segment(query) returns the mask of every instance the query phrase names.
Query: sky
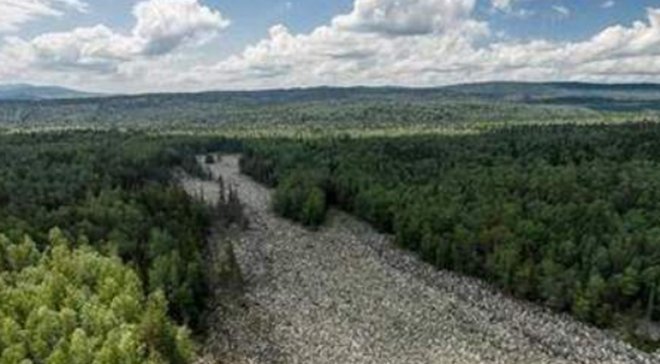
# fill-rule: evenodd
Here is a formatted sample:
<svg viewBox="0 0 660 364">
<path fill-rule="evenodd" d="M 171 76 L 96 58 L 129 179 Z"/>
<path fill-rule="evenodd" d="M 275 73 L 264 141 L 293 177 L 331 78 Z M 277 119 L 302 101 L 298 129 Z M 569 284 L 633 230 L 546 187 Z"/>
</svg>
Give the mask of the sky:
<svg viewBox="0 0 660 364">
<path fill-rule="evenodd" d="M 385 85 L 428 87 L 459 83 L 502 80 L 531 81 L 660 82 L 660 0 L 0 0 L 0 83 L 30 83 L 42 85 L 58 85 L 90 91 L 120 93 L 260 89 L 322 86 Z"/>
</svg>

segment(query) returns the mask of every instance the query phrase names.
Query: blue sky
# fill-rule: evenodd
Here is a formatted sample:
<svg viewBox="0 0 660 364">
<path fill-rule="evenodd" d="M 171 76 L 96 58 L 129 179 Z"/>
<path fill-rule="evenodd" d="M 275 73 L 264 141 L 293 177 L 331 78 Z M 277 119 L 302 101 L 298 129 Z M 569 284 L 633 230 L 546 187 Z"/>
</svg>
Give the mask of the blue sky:
<svg viewBox="0 0 660 364">
<path fill-rule="evenodd" d="M 54 83 L 97 90 L 130 92 L 235 88 L 265 88 L 337 84 L 431 86 L 456 82 L 501 79 L 532 80 L 580 80 L 610 82 L 660 82 L 660 0 L 284 0 L 0 0 L 0 82 Z"/>
<path fill-rule="evenodd" d="M 334 15 L 350 11 L 353 4 L 352 0 L 300 0 L 296 1 L 278 0 L 206 0 L 201 3 L 218 10 L 232 21 L 232 26 L 227 29 L 222 36 L 222 47 L 208 48 L 205 52 L 211 52 L 215 55 L 227 55 L 240 51 L 246 46 L 259 40 L 265 36 L 271 26 L 281 23 L 286 24 L 294 32 L 308 32 L 321 25 L 330 21 Z M 18 34 L 30 37 L 46 32 L 70 30 L 73 26 L 93 26 L 97 24 L 105 24 L 129 33 L 134 21 L 130 11 L 137 1 L 131 0 L 89 0 L 90 8 L 88 13 L 70 12 L 61 17 L 51 17 L 40 19 L 24 27 Z"/>
<path fill-rule="evenodd" d="M 565 40 L 579 40 L 589 36 L 608 26 L 619 24 L 629 24 L 637 20 L 643 19 L 647 8 L 660 6 L 660 0 L 617 0 L 610 8 L 604 8 L 605 0 L 520 0 L 514 7 L 518 10 L 523 9 L 531 13 L 528 17 L 504 12 L 492 11 L 491 0 L 479 0 L 477 7 L 478 17 L 490 20 L 494 29 L 505 32 L 509 36 L 519 38 L 541 38 Z M 320 25 L 328 23 L 335 15 L 350 12 L 354 0 L 206 0 L 202 3 L 219 10 L 234 23 L 225 33 L 224 53 L 234 52 L 264 37 L 270 27 L 280 23 L 287 25 L 293 32 L 300 33 L 308 32 Z M 136 0 L 89 0 L 90 11 L 86 13 L 71 12 L 60 18 L 45 18 L 28 25 L 19 34 L 34 36 L 47 31 L 65 31 L 74 26 L 90 26 L 100 23 L 129 31 L 134 21 L 130 11 Z M 572 12 L 569 16 L 560 16 L 552 6 L 564 6 Z"/>
<path fill-rule="evenodd" d="M 622 0 L 614 1 L 610 7 L 603 7 L 608 1 L 594 0 L 528 0 L 519 2 L 519 9 L 524 9 L 534 13 L 526 17 L 519 17 L 500 12 L 493 15 L 491 19 L 494 27 L 505 32 L 513 37 L 524 38 L 539 38 L 563 40 L 582 40 L 609 26 L 620 24 L 628 24 L 644 18 L 647 8 L 660 6 L 660 0 Z M 568 16 L 561 16 L 552 6 L 564 6 L 571 12 Z M 489 1 L 481 1 L 482 8 L 489 8 Z"/>
</svg>

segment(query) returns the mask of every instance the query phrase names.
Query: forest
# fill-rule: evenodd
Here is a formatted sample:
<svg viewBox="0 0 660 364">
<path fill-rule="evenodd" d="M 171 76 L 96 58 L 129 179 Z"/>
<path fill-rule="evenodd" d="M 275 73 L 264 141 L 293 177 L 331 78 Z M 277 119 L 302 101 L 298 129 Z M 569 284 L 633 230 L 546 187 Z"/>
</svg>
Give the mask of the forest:
<svg viewBox="0 0 660 364">
<path fill-rule="evenodd" d="M 393 234 L 400 246 L 417 252 L 421 258 L 437 267 L 484 279 L 511 295 L 538 302 L 557 311 L 569 312 L 578 318 L 601 327 L 616 328 L 632 342 L 647 348 L 657 347 L 658 343 L 648 339 L 638 329 L 639 322 L 660 322 L 660 204 L 660 127 L 656 124 L 641 123 L 616 126 L 535 126 L 507 128 L 476 135 L 449 136 L 435 135 L 380 138 L 340 138 L 257 140 L 248 143 L 241 164 L 242 170 L 265 184 L 277 187 L 272 208 L 279 213 L 313 227 L 321 224 L 329 206 L 336 206 L 360 217 L 385 232 Z"/>
<path fill-rule="evenodd" d="M 364 89 L 325 89 L 183 95 L 153 95 L 65 100 L 0 102 L 0 363 L 192 363 L 204 334 L 210 288 L 205 268 L 206 240 L 217 219 L 235 219 L 247 226 L 235 195 L 210 207 L 190 197 L 180 186 L 175 170 L 208 179 L 196 157 L 216 153 L 241 153 L 240 171 L 273 189 L 272 210 L 313 230 L 323 229 L 330 208 L 340 209 L 361 218 L 434 267 L 481 279 L 507 295 L 539 304 L 599 327 L 610 329 L 641 349 L 656 350 L 660 343 L 639 328 L 660 323 L 660 133 L 657 115 L 640 104 L 651 103 L 660 91 L 640 85 L 607 89 L 576 84 L 548 85 L 471 85 L 439 90 Z M 633 114 L 589 102 L 626 96 L 621 105 L 639 105 Z"/>
<path fill-rule="evenodd" d="M 305 89 L 229 92 L 210 92 L 190 94 L 155 94 L 43 100 L 2 99 L 0 94 L 0 127 L 11 130 L 64 128 L 125 129 L 148 129 L 161 132 L 174 129 L 190 132 L 219 132 L 236 134 L 269 136 L 307 132 L 362 132 L 366 130 L 383 130 L 403 132 L 420 129 L 461 130 L 497 126 L 504 124 L 548 124 L 572 122 L 591 123 L 657 119 L 660 88 L 653 85 L 609 85 L 566 83 L 486 83 L 423 89 L 414 89 L 390 87 L 372 88 L 363 87 L 341 88 L 324 87 Z"/>
<path fill-rule="evenodd" d="M 131 133 L 83 131 L 8 135 L 0 136 L 0 363 L 97 363 L 189 363 L 194 357 L 193 334 L 203 331 L 203 314 L 208 289 L 203 268 L 203 260 L 206 232 L 215 212 L 190 198 L 177 184 L 172 173 L 173 168 L 182 168 L 193 174 L 201 172 L 194 156 L 209 150 L 230 150 L 238 148 L 239 143 L 218 138 L 155 137 L 140 133 Z"/>
</svg>

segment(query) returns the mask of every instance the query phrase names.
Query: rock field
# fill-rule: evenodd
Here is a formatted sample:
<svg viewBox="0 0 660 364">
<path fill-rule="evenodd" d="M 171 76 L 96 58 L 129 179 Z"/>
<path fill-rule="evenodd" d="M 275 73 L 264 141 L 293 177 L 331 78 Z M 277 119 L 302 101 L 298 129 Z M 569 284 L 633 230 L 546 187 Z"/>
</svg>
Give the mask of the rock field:
<svg viewBox="0 0 660 364">
<path fill-rule="evenodd" d="M 421 363 L 660 363 L 660 358 L 643 353 L 599 330 L 580 323 L 567 316 L 551 313 L 532 304 L 518 301 L 498 293 L 479 281 L 443 271 L 437 271 L 414 256 L 393 246 L 390 237 L 377 233 L 367 225 L 341 212 L 333 211 L 327 224 L 318 231 L 311 231 L 273 214 L 270 209 L 270 190 L 239 173 L 238 156 L 223 156 L 220 162 L 209 166 L 214 176 L 220 176 L 237 190 L 250 220 L 250 228 L 233 236 L 233 250 L 245 284 L 240 298 L 230 299 L 220 290 L 209 318 L 212 328 L 200 363 L 404 363 L 408 364 Z M 217 198 L 218 190 L 214 183 L 188 178 L 182 182 L 188 192 L 211 201 Z M 210 259 L 220 249 L 209 249 Z"/>
</svg>

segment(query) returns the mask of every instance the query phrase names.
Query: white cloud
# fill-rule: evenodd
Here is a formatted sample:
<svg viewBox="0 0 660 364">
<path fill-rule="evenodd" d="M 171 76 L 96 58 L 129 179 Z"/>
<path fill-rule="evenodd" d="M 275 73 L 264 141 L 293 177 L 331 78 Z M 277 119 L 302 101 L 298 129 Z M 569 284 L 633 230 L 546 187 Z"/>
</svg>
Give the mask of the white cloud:
<svg viewBox="0 0 660 364">
<path fill-rule="evenodd" d="M 464 22 L 473 22 L 470 17 L 475 5 L 475 0 L 355 0 L 353 11 L 349 14 L 335 17 L 332 26 L 338 29 L 365 32 L 382 33 L 392 35 L 415 35 L 446 31 L 456 26 L 462 26 Z"/>
<path fill-rule="evenodd" d="M 484 38 L 489 34 L 487 24 L 474 20 L 471 16 L 475 5 L 473 0 L 420 1 L 356 0 L 353 11 L 349 14 L 336 16 L 329 25 L 319 27 L 310 33 L 295 35 L 282 25 L 271 28 L 268 38 L 246 49 L 242 54 L 233 56 L 211 67 L 198 67 L 185 75 L 186 79 L 201 82 L 212 80 L 221 84 L 236 87 L 259 87 L 366 84 L 375 85 L 398 83 L 424 85 L 438 82 L 451 74 L 451 70 L 463 68 L 462 61 L 473 54 L 473 42 Z"/>
<path fill-rule="evenodd" d="M 222 17 L 220 13 L 208 7 L 200 5 L 199 0 L 151 0 L 138 3 L 133 9 L 133 13 L 137 21 L 132 33 L 134 38 L 142 43 L 142 51 L 147 54 L 163 54 L 171 51 L 186 42 L 203 40 L 210 35 L 214 35 L 217 31 L 230 25 L 230 21 Z"/>
<path fill-rule="evenodd" d="M 0 33 L 16 31 L 21 25 L 42 17 L 62 16 L 66 10 L 71 10 L 82 12 L 86 12 L 88 8 L 88 4 L 80 0 L 0 0 Z"/>
<path fill-rule="evenodd" d="M 363 28 L 344 27 L 335 20 L 330 25 L 322 26 L 310 33 L 294 35 L 283 25 L 272 28 L 268 38 L 246 49 L 242 54 L 233 56 L 211 67 L 197 67 L 184 75 L 182 80 L 232 88 L 307 86 L 330 84 L 337 85 L 377 85 L 392 84 L 412 86 L 430 86 L 459 82 L 494 80 L 602 79 L 607 75 L 612 79 L 625 79 L 633 75 L 645 80 L 654 75 L 660 80 L 660 9 L 649 9 L 647 22 L 637 21 L 631 27 L 613 26 L 582 42 L 552 42 L 540 40 L 528 42 L 502 41 L 484 38 L 485 32 L 403 32 L 406 36 L 392 36 L 392 31 L 367 31 Z M 469 24 L 470 20 L 461 13 L 462 24 Z"/>
<path fill-rule="evenodd" d="M 198 43 L 229 24 L 220 13 L 191 0 L 151 0 L 152 7 L 142 11 L 135 10 L 136 24 L 131 33 L 121 34 L 103 26 L 45 35 L 27 41 L 13 38 L 0 54 L 0 79 L 19 74 L 74 86 L 92 84 L 107 91 L 145 91 L 265 88 L 328 85 L 381 85 L 434 86 L 452 83 L 497 80 L 545 81 L 550 80 L 629 81 L 660 81 L 660 9 L 648 9 L 647 18 L 627 26 L 619 25 L 609 27 L 583 41 L 567 42 L 542 40 L 520 41 L 492 36 L 486 22 L 477 19 L 474 1 L 376 0 L 356 0 L 352 10 L 309 32 L 297 34 L 282 25 L 273 26 L 264 39 L 225 59 L 205 64 L 189 52 L 175 52 L 179 48 Z M 186 5 L 169 12 L 174 1 Z M 189 14 L 181 18 L 173 14 Z"/>
<path fill-rule="evenodd" d="M 602 8 L 606 9 L 614 7 L 616 4 L 617 3 L 613 0 L 606 0 L 608 1 L 604 1 L 601 5 L 601 9 Z"/>
<path fill-rule="evenodd" d="M 660 9 L 648 9 L 647 22 L 637 21 L 631 27 L 613 26 L 605 29 L 588 40 L 581 42 L 556 43 L 544 41 L 516 44 L 507 43 L 497 44 L 490 47 L 488 56 L 495 72 L 505 75 L 512 70 L 521 70 L 536 71 L 539 77 L 550 71 L 555 78 L 592 78 L 607 75 L 612 79 L 623 76 L 640 75 L 646 80 L 649 75 L 656 75 L 656 80 L 660 75 L 660 17 Z M 641 72 L 641 64 L 647 67 L 645 72 Z"/>
<path fill-rule="evenodd" d="M 561 5 L 554 5 L 553 4 L 552 9 L 562 17 L 566 17 L 570 16 L 571 12 L 570 9 L 565 6 Z"/>
<path fill-rule="evenodd" d="M 503 11 L 510 11 L 512 7 L 513 0 L 492 0 L 492 6 L 496 9 Z"/>
<path fill-rule="evenodd" d="M 16 53 L 25 64 L 43 68 L 48 68 L 56 70 L 74 70 L 78 69 L 103 70 L 113 69 L 115 62 L 129 59 L 140 52 L 140 45 L 131 38 L 117 34 L 105 26 L 99 25 L 91 28 L 79 28 L 69 32 L 57 33 L 48 33 L 37 37 L 29 41 L 13 38 L 8 39 L 9 44 L 6 48 Z"/>
<path fill-rule="evenodd" d="M 11 53 L 26 66 L 57 71 L 91 70 L 101 72 L 114 72 L 120 63 L 127 62 L 143 57 L 162 56 L 184 46 L 205 41 L 230 24 L 219 12 L 200 4 L 197 0 L 148 0 L 136 4 L 132 12 L 137 21 L 130 34 L 121 34 L 103 25 L 78 28 L 65 32 L 43 34 L 30 40 L 23 40 L 19 38 L 8 38 L 2 53 Z M 77 0 L 60 0 L 72 4 Z"/>
</svg>

